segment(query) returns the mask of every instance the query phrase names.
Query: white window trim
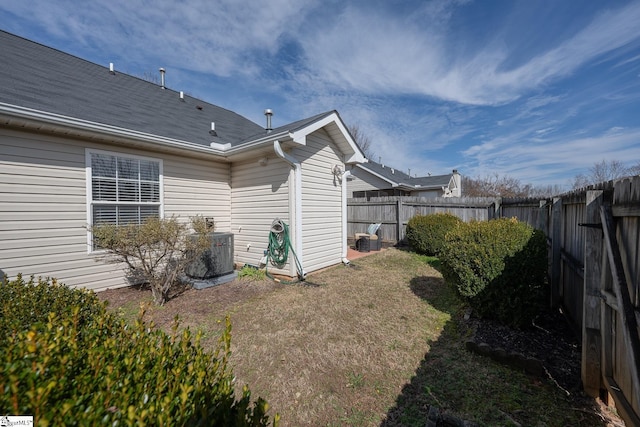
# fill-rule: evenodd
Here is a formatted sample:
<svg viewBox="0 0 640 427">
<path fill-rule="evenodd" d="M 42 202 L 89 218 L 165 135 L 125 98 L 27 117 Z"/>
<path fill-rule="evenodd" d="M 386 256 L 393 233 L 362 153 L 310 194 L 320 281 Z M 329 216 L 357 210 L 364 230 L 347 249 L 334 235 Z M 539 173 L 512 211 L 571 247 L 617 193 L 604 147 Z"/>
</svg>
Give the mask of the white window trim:
<svg viewBox="0 0 640 427">
<path fill-rule="evenodd" d="M 85 148 L 85 166 L 86 176 L 85 180 L 86 190 L 86 218 L 88 226 L 87 229 L 87 254 L 103 253 L 103 250 L 93 250 L 93 237 L 91 231 L 93 225 L 92 208 L 93 203 L 92 184 L 92 177 L 91 154 L 103 154 L 134 159 L 159 162 L 159 214 L 160 218 L 164 218 L 164 184 L 163 159 L 137 155 L 124 152 L 118 152 Z M 126 204 L 126 202 L 122 202 L 119 204 Z M 133 204 L 138 205 L 135 201 Z"/>
</svg>

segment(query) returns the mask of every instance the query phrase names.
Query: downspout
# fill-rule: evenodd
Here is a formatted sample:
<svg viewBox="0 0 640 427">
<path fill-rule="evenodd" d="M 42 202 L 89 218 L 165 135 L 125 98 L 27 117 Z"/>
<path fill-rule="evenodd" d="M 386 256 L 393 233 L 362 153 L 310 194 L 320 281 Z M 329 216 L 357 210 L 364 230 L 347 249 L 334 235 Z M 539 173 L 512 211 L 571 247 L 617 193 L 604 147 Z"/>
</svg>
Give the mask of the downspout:
<svg viewBox="0 0 640 427">
<path fill-rule="evenodd" d="M 348 254 L 347 216 L 347 187 L 346 183 L 347 177 L 351 175 L 351 173 L 349 170 L 345 170 L 342 174 L 341 178 L 342 192 L 342 227 L 343 247 L 343 251 L 342 260 L 343 264 L 348 265 L 350 262 L 347 256 Z"/>
<path fill-rule="evenodd" d="M 304 270 L 303 253 L 302 238 L 302 179 L 301 166 L 297 159 L 289 155 L 283 151 L 279 141 L 275 139 L 274 144 L 274 150 L 277 156 L 286 161 L 294 169 L 294 222 L 295 244 L 295 252 L 302 267 L 303 265 L 302 278 L 306 277 L 306 273 Z"/>
</svg>

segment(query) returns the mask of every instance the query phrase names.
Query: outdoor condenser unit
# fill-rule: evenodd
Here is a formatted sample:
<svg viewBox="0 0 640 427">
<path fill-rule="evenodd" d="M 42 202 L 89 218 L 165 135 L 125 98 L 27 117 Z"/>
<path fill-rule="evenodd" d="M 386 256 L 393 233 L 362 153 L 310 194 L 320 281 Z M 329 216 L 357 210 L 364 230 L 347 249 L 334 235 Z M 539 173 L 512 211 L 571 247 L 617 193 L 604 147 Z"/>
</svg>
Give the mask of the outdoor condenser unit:
<svg viewBox="0 0 640 427">
<path fill-rule="evenodd" d="M 228 274 L 234 272 L 233 252 L 234 254 L 234 233 L 214 232 L 208 234 L 210 241 L 209 247 L 200 258 L 189 264 L 185 270 L 186 275 L 195 279 L 208 279 Z"/>
</svg>

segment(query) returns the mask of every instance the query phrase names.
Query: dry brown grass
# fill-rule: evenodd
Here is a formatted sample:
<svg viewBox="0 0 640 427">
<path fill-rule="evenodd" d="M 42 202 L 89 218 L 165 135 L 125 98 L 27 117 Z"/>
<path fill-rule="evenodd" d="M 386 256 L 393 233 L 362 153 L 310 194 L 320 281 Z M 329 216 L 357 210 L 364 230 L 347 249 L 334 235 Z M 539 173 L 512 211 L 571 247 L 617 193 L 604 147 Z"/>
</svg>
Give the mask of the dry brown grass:
<svg viewBox="0 0 640 427">
<path fill-rule="evenodd" d="M 162 307 L 150 306 L 146 316 L 167 331 L 177 313 L 183 325 L 205 331 L 205 345 L 214 347 L 225 315 L 230 313 L 232 322 L 232 363 L 238 387 L 248 383 L 254 397 L 262 396 L 281 417 L 281 426 L 424 426 L 430 405 L 435 405 L 449 413 L 487 425 L 515 425 L 508 420 L 519 419 L 522 425 L 579 426 L 606 425 L 592 421 L 598 416 L 586 416 L 589 406 L 578 408 L 551 384 L 508 369 L 464 350 L 464 340 L 470 332 L 459 317 L 463 306 L 443 280 L 441 275 L 420 256 L 390 248 L 380 253 L 359 259 L 351 267 L 337 266 L 310 276 L 305 284 L 283 285 L 271 281 L 249 282 L 241 280 L 200 291 L 186 290 Z M 99 294 L 127 317 L 133 318 L 141 301 L 150 301 L 150 292 L 131 289 L 117 289 Z"/>
<path fill-rule="evenodd" d="M 254 392 L 265 397 L 282 416 L 282 425 L 327 425 L 342 420 L 341 425 L 353 418 L 361 417 L 366 425 L 379 423 L 428 350 L 430 341 L 437 339 L 449 316 L 431 306 L 410 288 L 410 280 L 417 276 L 430 277 L 423 284 L 424 288 L 442 286 L 440 274 L 426 264 L 406 268 L 408 254 L 395 250 L 388 250 L 381 254 L 358 260 L 357 267 L 337 267 L 310 277 L 309 281 L 317 285 L 289 286 L 260 300 L 237 306 L 232 317 L 233 327 L 233 364 L 239 383 L 249 383 Z"/>
</svg>

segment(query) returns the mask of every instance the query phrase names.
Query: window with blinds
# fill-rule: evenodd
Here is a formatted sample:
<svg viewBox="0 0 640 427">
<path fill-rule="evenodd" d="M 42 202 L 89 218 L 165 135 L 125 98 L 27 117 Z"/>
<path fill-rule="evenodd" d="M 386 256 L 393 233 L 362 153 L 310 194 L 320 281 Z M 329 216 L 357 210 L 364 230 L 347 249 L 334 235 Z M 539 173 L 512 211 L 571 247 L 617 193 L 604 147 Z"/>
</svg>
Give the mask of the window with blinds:
<svg viewBox="0 0 640 427">
<path fill-rule="evenodd" d="M 149 217 L 161 217 L 161 161 L 159 160 L 101 152 L 89 152 L 88 157 L 90 181 L 89 209 L 91 225 L 95 225 L 107 223 L 119 225 L 132 223 L 139 224 Z"/>
</svg>

